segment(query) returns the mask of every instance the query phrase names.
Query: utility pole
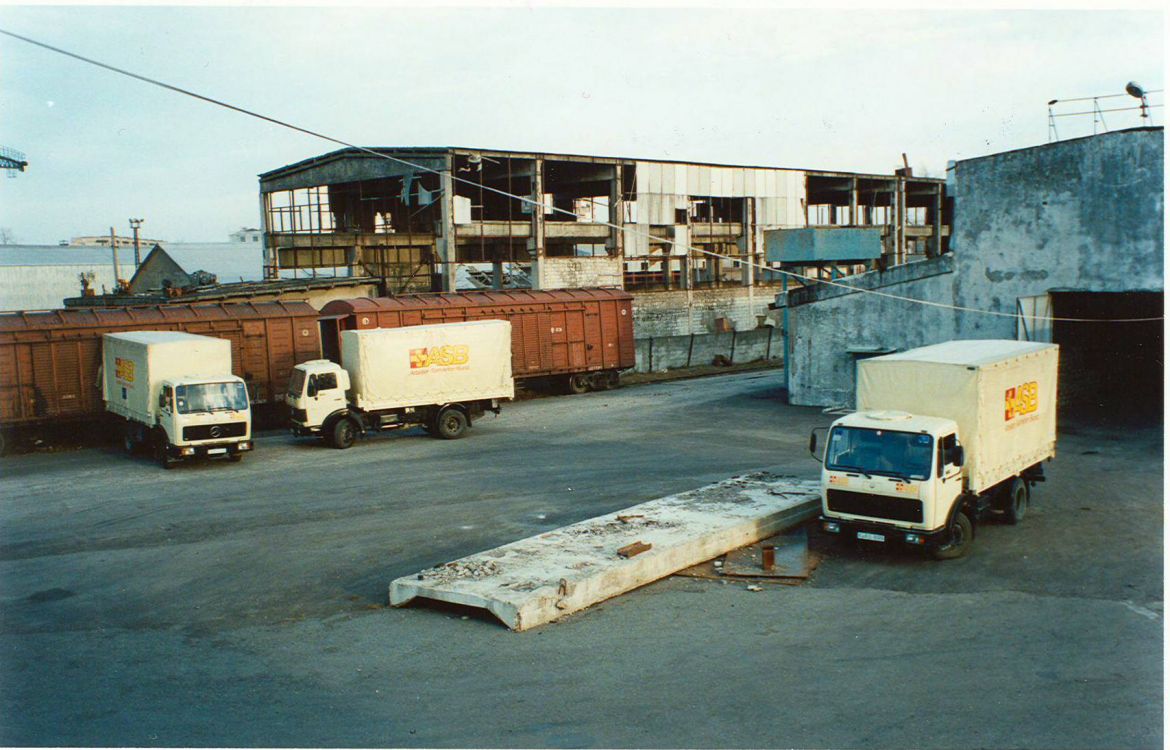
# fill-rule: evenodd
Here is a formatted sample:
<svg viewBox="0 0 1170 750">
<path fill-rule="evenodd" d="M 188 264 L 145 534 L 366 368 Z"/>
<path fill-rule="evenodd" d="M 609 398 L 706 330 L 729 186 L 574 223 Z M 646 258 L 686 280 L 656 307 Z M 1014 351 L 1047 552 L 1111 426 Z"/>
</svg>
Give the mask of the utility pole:
<svg viewBox="0 0 1170 750">
<path fill-rule="evenodd" d="M 132 218 L 128 220 L 133 230 L 134 253 L 135 263 L 135 267 L 137 270 L 141 263 L 139 243 L 139 228 L 144 220 L 140 218 L 136 219 Z"/>
<path fill-rule="evenodd" d="M 115 286 L 117 286 L 121 276 L 119 268 L 117 248 L 117 240 L 114 227 L 110 226 L 110 243 L 112 251 L 113 265 L 115 281 Z"/>
</svg>

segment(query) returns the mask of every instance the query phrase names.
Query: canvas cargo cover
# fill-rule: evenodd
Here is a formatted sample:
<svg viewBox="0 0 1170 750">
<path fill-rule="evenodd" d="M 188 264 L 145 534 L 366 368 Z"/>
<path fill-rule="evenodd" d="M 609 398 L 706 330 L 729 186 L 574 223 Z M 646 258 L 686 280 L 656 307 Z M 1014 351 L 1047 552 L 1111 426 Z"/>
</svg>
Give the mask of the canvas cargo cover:
<svg viewBox="0 0 1170 750">
<path fill-rule="evenodd" d="M 957 422 L 964 449 L 968 489 L 978 493 L 1034 464 L 1055 455 L 1058 349 L 1055 344 L 1001 340 L 959 340 L 859 361 L 858 366 L 857 410 L 899 410 L 918 415 L 948 418 Z"/>
<path fill-rule="evenodd" d="M 511 365 L 511 323 L 499 319 L 397 328 L 350 330 L 341 332 L 341 364 L 351 378 L 351 403 L 365 410 L 373 410 L 497 398 L 513 398 L 514 392 Z"/>
<path fill-rule="evenodd" d="M 175 331 L 134 331 L 103 335 L 103 363 L 102 374 L 103 396 L 107 410 L 125 417 L 150 424 L 154 423 L 162 380 L 170 379 L 222 375 L 232 378 L 231 341 Z"/>
</svg>

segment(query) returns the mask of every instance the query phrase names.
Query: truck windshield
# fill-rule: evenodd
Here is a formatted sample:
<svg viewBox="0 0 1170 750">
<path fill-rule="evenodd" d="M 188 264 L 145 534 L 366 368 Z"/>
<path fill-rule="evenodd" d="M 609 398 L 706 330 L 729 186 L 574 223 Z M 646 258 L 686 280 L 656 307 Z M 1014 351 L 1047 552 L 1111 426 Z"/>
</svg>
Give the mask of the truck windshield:
<svg viewBox="0 0 1170 750">
<path fill-rule="evenodd" d="M 235 410 L 244 410 L 248 408 L 248 397 L 244 384 L 236 382 L 178 385 L 175 390 L 177 409 L 179 414 Z"/>
<path fill-rule="evenodd" d="M 295 398 L 301 396 L 304 390 L 304 386 L 306 378 L 306 373 L 303 369 L 295 368 L 292 371 L 287 391 L 288 395 Z"/>
<path fill-rule="evenodd" d="M 930 476 L 933 453 L 931 436 L 925 434 L 851 427 L 836 427 L 831 431 L 825 464 L 828 469 L 843 471 L 857 471 L 867 474 L 875 474 L 921 480 Z"/>
</svg>

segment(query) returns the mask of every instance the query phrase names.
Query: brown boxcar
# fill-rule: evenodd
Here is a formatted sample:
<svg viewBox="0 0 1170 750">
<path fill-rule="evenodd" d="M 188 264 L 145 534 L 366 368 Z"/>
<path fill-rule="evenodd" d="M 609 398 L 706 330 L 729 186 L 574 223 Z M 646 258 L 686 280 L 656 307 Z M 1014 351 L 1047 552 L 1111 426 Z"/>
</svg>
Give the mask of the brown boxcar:
<svg viewBox="0 0 1170 750">
<path fill-rule="evenodd" d="M 95 418 L 104 413 L 99 376 L 103 333 L 138 330 L 177 330 L 227 339 L 232 342 L 233 370 L 247 382 L 254 404 L 280 403 L 293 365 L 321 356 L 317 312 L 307 303 L 260 302 L 115 308 L 69 309 L 38 312 L 0 313 L 0 451 L 18 429 L 80 419 Z"/>
<path fill-rule="evenodd" d="M 390 298 L 364 298 L 332 301 L 321 309 L 321 339 L 324 356 L 338 360 L 338 330 L 393 327 L 484 319 L 506 319 L 512 323 L 513 376 L 519 379 L 556 379 L 575 392 L 616 385 L 619 371 L 634 367 L 632 294 L 614 289 L 566 289 L 542 291 L 519 290 L 407 295 Z"/>
</svg>

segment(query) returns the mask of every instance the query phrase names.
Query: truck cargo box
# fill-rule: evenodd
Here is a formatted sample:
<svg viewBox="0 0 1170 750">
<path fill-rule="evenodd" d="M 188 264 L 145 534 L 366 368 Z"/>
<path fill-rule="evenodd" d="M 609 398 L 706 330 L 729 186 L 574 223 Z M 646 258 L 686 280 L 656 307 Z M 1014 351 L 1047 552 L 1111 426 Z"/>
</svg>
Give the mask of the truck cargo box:
<svg viewBox="0 0 1170 750">
<path fill-rule="evenodd" d="M 968 490 L 977 493 L 1055 454 L 1058 347 L 1053 344 L 1000 340 L 959 340 L 863 360 L 858 363 L 857 407 L 859 411 L 894 410 L 955 420 L 966 452 L 964 469 Z"/>
<path fill-rule="evenodd" d="M 232 372 L 231 341 L 175 331 L 133 331 L 103 335 L 103 397 L 108 411 L 145 424 L 155 424 L 158 398 L 163 380 L 191 376 L 224 375 L 230 377 Z"/>
<path fill-rule="evenodd" d="M 435 325 L 425 325 L 386 329 L 348 330 L 341 333 L 341 366 L 350 374 L 350 403 L 366 411 L 487 399 L 512 398 L 514 394 L 511 364 L 511 323 L 499 319 Z"/>
</svg>

